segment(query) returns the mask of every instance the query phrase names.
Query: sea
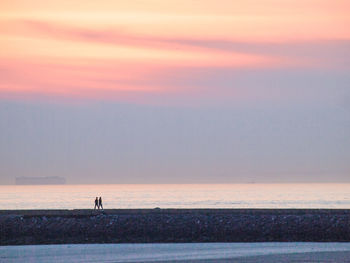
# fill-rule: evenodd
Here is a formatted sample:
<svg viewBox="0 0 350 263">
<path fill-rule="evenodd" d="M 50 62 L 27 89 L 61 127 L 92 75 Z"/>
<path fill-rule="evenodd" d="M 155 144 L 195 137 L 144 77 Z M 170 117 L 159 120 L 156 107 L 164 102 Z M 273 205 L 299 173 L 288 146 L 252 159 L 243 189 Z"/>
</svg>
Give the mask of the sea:
<svg viewBox="0 0 350 263">
<path fill-rule="evenodd" d="M 313 208 L 350 209 L 350 183 L 331 183 L 317 184 L 312 183 L 304 184 L 266 184 L 251 183 L 247 184 L 116 184 L 94 185 L 0 185 L 0 210 L 15 209 L 86 209 L 93 208 L 95 198 L 102 196 L 104 209 L 133 208 L 248 208 Z"/>
</svg>

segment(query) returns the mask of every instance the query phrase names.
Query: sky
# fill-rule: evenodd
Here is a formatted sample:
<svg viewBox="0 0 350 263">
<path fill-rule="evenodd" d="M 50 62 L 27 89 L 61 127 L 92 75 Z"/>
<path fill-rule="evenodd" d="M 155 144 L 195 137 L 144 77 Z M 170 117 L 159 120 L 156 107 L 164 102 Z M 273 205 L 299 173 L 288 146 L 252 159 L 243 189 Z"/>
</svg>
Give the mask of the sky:
<svg viewBox="0 0 350 263">
<path fill-rule="evenodd" d="M 64 176 L 69 183 L 186 183 L 298 182 L 350 182 L 350 2 L 346 0 L 251 0 L 221 1 L 207 0 L 89 1 L 3 0 L 0 4 L 0 184 L 12 184 L 17 176 Z"/>
</svg>

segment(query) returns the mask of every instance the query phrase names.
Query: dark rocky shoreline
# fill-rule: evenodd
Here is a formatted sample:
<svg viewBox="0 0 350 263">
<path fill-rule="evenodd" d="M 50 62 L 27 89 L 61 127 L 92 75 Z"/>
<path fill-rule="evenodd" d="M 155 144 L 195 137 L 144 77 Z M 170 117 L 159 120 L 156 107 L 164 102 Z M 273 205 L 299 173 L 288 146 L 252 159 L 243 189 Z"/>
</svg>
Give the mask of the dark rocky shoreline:
<svg viewBox="0 0 350 263">
<path fill-rule="evenodd" d="M 350 242 L 350 210 L 342 209 L 121 209 L 100 211 L 82 210 L 0 210 L 0 245 L 62 244 L 87 243 L 136 243 L 179 242 L 296 242 Z"/>
</svg>

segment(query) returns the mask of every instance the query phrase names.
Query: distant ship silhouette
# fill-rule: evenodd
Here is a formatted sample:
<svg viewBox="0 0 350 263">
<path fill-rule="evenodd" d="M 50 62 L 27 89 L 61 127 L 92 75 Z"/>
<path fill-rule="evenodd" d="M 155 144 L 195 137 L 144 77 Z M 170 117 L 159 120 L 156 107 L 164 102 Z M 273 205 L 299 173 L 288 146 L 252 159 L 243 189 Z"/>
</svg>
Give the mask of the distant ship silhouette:
<svg viewBox="0 0 350 263">
<path fill-rule="evenodd" d="M 66 179 L 62 177 L 54 176 L 52 177 L 16 177 L 16 179 L 15 181 L 16 185 L 59 185 L 66 184 Z"/>
</svg>

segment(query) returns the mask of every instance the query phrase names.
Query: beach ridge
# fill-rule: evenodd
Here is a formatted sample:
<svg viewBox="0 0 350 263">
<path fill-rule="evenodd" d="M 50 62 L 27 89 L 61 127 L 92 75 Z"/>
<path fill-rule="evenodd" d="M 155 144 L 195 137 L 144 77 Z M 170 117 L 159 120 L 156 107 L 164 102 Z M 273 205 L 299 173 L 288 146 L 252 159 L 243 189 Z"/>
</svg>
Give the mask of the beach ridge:
<svg viewBox="0 0 350 263">
<path fill-rule="evenodd" d="M 163 209 L 157 208 L 155 209 L 108 209 L 103 211 L 88 209 L 66 210 L 0 210 L 0 245 L 62 244 L 85 243 L 151 243 L 174 242 L 350 242 L 350 209 L 344 209 Z"/>
</svg>

